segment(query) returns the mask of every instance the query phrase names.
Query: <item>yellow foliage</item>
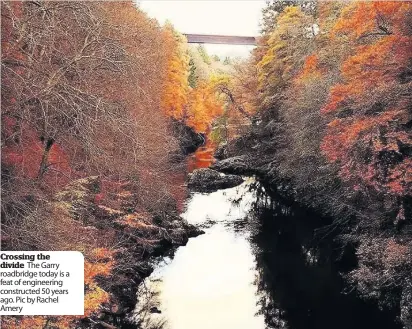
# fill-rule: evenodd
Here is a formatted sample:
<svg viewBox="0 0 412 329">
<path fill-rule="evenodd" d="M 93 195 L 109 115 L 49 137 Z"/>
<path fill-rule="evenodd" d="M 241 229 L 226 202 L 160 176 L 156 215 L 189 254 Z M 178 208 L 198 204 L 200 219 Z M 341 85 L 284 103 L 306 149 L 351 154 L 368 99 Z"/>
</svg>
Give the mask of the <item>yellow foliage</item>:
<svg viewBox="0 0 412 329">
<path fill-rule="evenodd" d="M 100 305 L 104 303 L 109 301 L 109 294 L 94 283 L 93 283 L 88 286 L 84 301 L 84 314 L 85 316 L 89 316 L 98 309 Z"/>
<path fill-rule="evenodd" d="M 310 18 L 303 13 L 299 6 L 289 6 L 279 15 L 277 27 L 272 33 L 267 41 L 266 50 L 261 59 L 257 64 L 259 89 L 264 90 L 269 88 L 271 96 L 274 90 L 284 87 L 285 83 L 289 80 L 292 70 L 295 69 L 296 63 L 295 57 L 298 55 L 296 49 L 299 45 L 299 42 L 308 42 L 310 35 L 310 28 L 312 23 Z"/>
<path fill-rule="evenodd" d="M 94 261 L 99 261 L 112 260 L 115 252 L 115 250 L 111 250 L 106 248 L 94 248 L 88 255 L 89 258 Z"/>
<path fill-rule="evenodd" d="M 95 281 L 95 277 L 99 275 L 106 276 L 110 275 L 114 262 L 112 258 L 114 252 L 104 248 L 96 248 L 92 253 L 92 255 L 98 262 L 92 263 L 86 260 L 84 266 L 84 281 L 87 289 L 85 294 L 84 305 L 85 316 L 89 316 L 98 309 L 101 304 L 109 301 L 110 295 L 98 286 Z M 109 261 L 101 262 L 98 261 L 104 259 L 110 259 Z"/>
<path fill-rule="evenodd" d="M 23 317 L 2 317 L 1 322 L 1 327 L 4 329 L 16 329 L 23 328 L 42 329 L 45 324 L 47 320 L 45 317 L 40 316 L 34 317 L 30 317 L 27 316 Z"/>
<path fill-rule="evenodd" d="M 113 262 L 114 261 L 110 261 L 106 263 L 93 263 L 86 261 L 85 260 L 84 269 L 84 281 L 86 285 L 91 284 L 94 282 L 94 278 L 98 275 L 108 276 L 112 270 Z"/>
</svg>

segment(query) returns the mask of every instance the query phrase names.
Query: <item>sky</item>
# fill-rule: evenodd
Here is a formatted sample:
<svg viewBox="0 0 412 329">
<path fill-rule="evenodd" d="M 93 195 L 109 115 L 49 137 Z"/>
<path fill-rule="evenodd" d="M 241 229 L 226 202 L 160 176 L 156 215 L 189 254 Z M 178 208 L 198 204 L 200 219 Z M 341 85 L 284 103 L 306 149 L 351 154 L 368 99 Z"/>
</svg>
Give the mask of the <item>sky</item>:
<svg viewBox="0 0 412 329">
<path fill-rule="evenodd" d="M 178 1 L 170 0 L 139 0 L 138 3 L 139 7 L 151 17 L 156 18 L 162 26 L 166 20 L 169 20 L 180 33 L 208 34 L 235 35 L 242 36 L 255 36 L 259 35 L 259 23 L 262 9 L 265 4 L 264 0 L 225 1 L 209 0 L 182 0 Z M 230 45 L 204 45 L 210 55 L 215 54 L 223 58 L 227 56 L 236 57 L 246 57 L 254 46 Z"/>
</svg>

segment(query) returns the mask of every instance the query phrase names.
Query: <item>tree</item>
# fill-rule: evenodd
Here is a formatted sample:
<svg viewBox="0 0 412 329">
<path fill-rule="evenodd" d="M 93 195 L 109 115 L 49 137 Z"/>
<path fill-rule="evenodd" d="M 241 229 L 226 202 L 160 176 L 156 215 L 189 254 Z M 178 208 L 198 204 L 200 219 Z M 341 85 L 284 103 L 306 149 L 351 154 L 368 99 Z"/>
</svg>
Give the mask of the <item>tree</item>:
<svg viewBox="0 0 412 329">
<path fill-rule="evenodd" d="M 167 76 L 164 85 L 164 89 L 162 103 L 162 107 L 167 115 L 178 120 L 184 118 L 185 114 L 185 108 L 187 101 L 188 92 L 189 62 L 189 58 L 186 54 L 185 41 L 182 35 L 175 31 L 172 25 L 169 23 L 165 25 L 164 29 L 166 48 L 168 55 Z"/>
<path fill-rule="evenodd" d="M 227 56 L 227 58 L 226 56 L 223 62 L 224 65 L 231 65 L 232 63 L 231 58 Z"/>
<path fill-rule="evenodd" d="M 214 62 L 220 62 L 220 57 L 216 55 L 214 55 L 211 57 Z"/>
<path fill-rule="evenodd" d="M 282 99 L 282 93 L 291 81 L 304 59 L 306 54 L 310 52 L 311 47 L 314 35 L 312 30 L 313 20 L 303 12 L 298 6 L 286 7 L 282 13 L 277 19 L 277 27 L 270 36 L 264 48 L 265 52 L 257 64 L 258 71 L 259 87 L 261 94 L 260 108 L 267 110 L 276 108 Z"/>
<path fill-rule="evenodd" d="M 412 41 L 407 25 L 407 17 L 410 13 L 410 7 L 404 3 L 359 3 L 347 7 L 335 27 L 335 33 L 342 33 L 348 38 L 355 38 L 354 42 L 358 44 L 355 53 L 346 60 L 341 66 L 343 82 L 332 87 L 328 101 L 321 111 L 330 119 L 328 134 L 325 138 L 322 147 L 329 160 L 340 164 L 342 179 L 361 182 L 366 186 L 382 192 L 400 196 L 411 193 L 411 180 L 406 169 L 411 163 L 410 152 L 412 144 L 411 133 L 408 123 L 411 119 L 409 109 L 411 102 L 410 94 L 411 88 L 411 57 L 410 52 Z M 358 24 L 361 17 L 364 23 Z M 351 26 L 359 26 L 355 30 Z"/>
<path fill-rule="evenodd" d="M 197 71 L 197 67 L 195 65 L 193 58 L 191 58 L 189 62 L 189 70 L 190 70 L 188 78 L 188 83 L 191 88 L 195 88 L 199 77 L 196 72 Z"/>
<path fill-rule="evenodd" d="M 188 112 L 187 119 L 187 124 L 195 129 L 197 132 L 208 133 L 210 130 L 212 121 L 223 113 L 223 104 L 218 98 L 218 94 L 212 81 L 202 81 L 197 84 L 196 88 L 192 89 L 189 96 Z"/>
<path fill-rule="evenodd" d="M 98 286 L 95 277 L 109 274 L 112 266 L 89 256 L 95 248 L 123 242 L 114 237 L 113 227 L 102 229 L 104 220 L 99 222 L 99 228 L 89 225 L 94 219 L 94 191 L 100 186 L 90 183 L 90 191 L 83 184 L 99 178 L 114 185 L 125 184 L 133 191 L 131 204 L 147 211 L 158 212 L 173 204 L 171 184 L 167 178 L 171 168 L 169 155 L 178 147 L 169 130 L 167 118 L 161 108 L 161 104 L 168 65 L 166 36 L 156 22 L 150 19 L 131 2 L 12 2 L 2 1 L 2 131 L 2 237 L 2 244 L 13 250 L 82 250 L 86 257 L 86 316 L 93 316 L 100 305 L 109 299 L 109 294 Z M 75 317 L 2 318 L 5 328 L 72 328 Z M 69 194 L 71 200 L 57 201 L 63 185 L 75 191 L 62 191 Z M 113 188 L 106 193 L 120 198 Z M 74 199 L 82 205 L 73 207 Z"/>
<path fill-rule="evenodd" d="M 203 60 L 207 65 L 210 65 L 211 63 L 211 59 L 207 52 L 205 48 L 202 44 L 199 44 L 197 48 L 198 53 L 199 53 Z"/>
<path fill-rule="evenodd" d="M 332 86 L 327 101 L 322 109 L 322 113 L 328 124 L 321 148 L 328 161 L 338 168 L 340 177 L 345 184 L 346 194 L 354 197 L 357 214 L 362 210 L 357 226 L 350 236 L 353 240 L 358 242 L 357 254 L 360 265 L 347 276 L 350 282 L 355 284 L 362 295 L 369 298 L 377 298 L 383 304 L 400 307 L 400 318 L 407 327 L 412 320 L 410 274 L 411 251 L 410 228 L 412 184 L 411 167 L 412 163 L 411 96 L 412 77 L 411 62 L 412 37 L 410 27 L 411 5 L 406 2 L 356 2 L 344 7 L 341 15 L 332 29 L 334 39 L 350 45 L 351 50 L 341 65 L 341 80 Z"/>
<path fill-rule="evenodd" d="M 264 35 L 269 35 L 277 28 L 278 24 L 277 20 L 278 20 L 279 15 L 283 12 L 285 8 L 292 6 L 299 6 L 303 12 L 309 15 L 313 15 L 316 13 L 317 3 L 316 1 L 307 1 L 285 0 L 266 0 L 266 6 L 262 11 L 261 32 Z"/>
</svg>

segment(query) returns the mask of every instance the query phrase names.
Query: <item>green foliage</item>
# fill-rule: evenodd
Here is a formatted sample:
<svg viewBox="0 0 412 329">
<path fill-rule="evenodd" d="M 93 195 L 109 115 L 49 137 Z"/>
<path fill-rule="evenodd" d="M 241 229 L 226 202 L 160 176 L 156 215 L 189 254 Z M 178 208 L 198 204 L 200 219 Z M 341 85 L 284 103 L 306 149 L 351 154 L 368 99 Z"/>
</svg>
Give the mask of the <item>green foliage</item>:
<svg viewBox="0 0 412 329">
<path fill-rule="evenodd" d="M 212 55 L 211 57 L 214 62 L 220 62 L 220 60 L 219 56 L 215 55 Z"/>
<path fill-rule="evenodd" d="M 188 83 L 191 88 L 195 88 L 197 84 L 199 77 L 197 74 L 197 69 L 194 61 L 193 58 L 190 58 L 189 65 L 189 70 Z"/>
<path fill-rule="evenodd" d="M 209 65 L 211 64 L 211 60 L 210 57 L 207 52 L 203 45 L 199 45 L 197 49 L 197 50 L 204 62 L 205 63 Z"/>
<path fill-rule="evenodd" d="M 214 125 L 211 132 L 209 137 L 212 141 L 218 145 L 222 143 L 227 142 L 228 136 L 228 131 L 227 127 L 228 123 L 228 119 L 227 111 L 225 111 L 224 114 L 215 120 Z"/>
<path fill-rule="evenodd" d="M 293 6 L 295 3 L 295 1 L 289 0 L 266 0 L 266 7 L 262 10 L 261 33 L 264 34 L 269 34 L 276 28 L 277 24 L 277 19 L 280 13 L 288 6 Z"/>
</svg>

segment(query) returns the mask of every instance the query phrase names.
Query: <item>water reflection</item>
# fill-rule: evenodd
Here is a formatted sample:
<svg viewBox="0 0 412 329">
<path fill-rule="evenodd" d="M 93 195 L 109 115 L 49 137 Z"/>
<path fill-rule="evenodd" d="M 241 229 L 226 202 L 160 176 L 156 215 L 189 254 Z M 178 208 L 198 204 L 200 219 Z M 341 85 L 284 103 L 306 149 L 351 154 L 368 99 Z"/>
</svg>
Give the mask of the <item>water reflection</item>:
<svg viewBox="0 0 412 329">
<path fill-rule="evenodd" d="M 156 270 L 144 284 L 160 292 L 157 299 L 159 309 L 162 314 L 151 314 L 151 321 L 166 319 L 165 328 L 178 329 L 217 329 L 221 328 L 252 329 L 265 329 L 264 319 L 263 315 L 257 315 L 259 309 L 256 301 L 257 287 L 253 284 L 256 276 L 255 261 L 249 241 L 249 235 L 247 230 L 234 230 L 235 223 L 244 219 L 251 210 L 255 199 L 254 193 L 248 192 L 247 183 L 236 188 L 219 191 L 209 194 L 194 194 L 187 205 L 186 212 L 182 215 L 191 223 L 201 226 L 205 223 L 209 223 L 206 233 L 194 239 L 190 239 L 187 245 L 178 249 L 172 261 L 167 261 L 159 264 Z"/>
<path fill-rule="evenodd" d="M 340 249 L 331 236 L 321 237 L 315 235 L 316 228 L 325 224 L 325 220 L 306 210 L 288 206 L 269 197 L 262 187 L 251 180 L 238 187 L 207 194 L 194 193 L 189 200 L 183 215 L 190 223 L 203 227 L 206 234 L 189 240 L 187 245 L 178 249 L 173 259 L 165 258 L 158 264 L 154 273 L 141 285 L 148 291 L 139 293 L 138 318 L 142 319 L 143 314 L 142 328 L 158 328 L 162 325 L 171 329 L 243 329 L 284 328 L 298 329 L 363 328 L 400 328 L 389 313 L 380 311 L 377 306 L 359 299 L 353 291 L 347 294 L 342 293 L 345 287 L 339 272 L 350 267 L 348 253 Z M 146 307 L 144 301 L 149 301 Z"/>
<path fill-rule="evenodd" d="M 332 236 L 320 236 L 315 233 L 317 228 L 325 224 L 325 220 L 307 210 L 296 207 L 291 208 L 275 202 L 268 203 L 263 200 L 257 200 L 254 212 L 250 213 L 249 221 L 255 225 L 251 239 L 256 257 L 257 276 L 256 283 L 261 296 L 259 301 L 260 313 L 264 315 L 267 328 L 319 329 L 376 328 L 401 328 L 395 321 L 395 317 L 387 311 L 380 311 L 375 303 L 365 301 L 357 297 L 354 289 L 348 293 L 341 293 L 348 290 L 339 272 L 346 270 L 352 265 L 351 253 L 341 248 Z"/>
<path fill-rule="evenodd" d="M 203 168 L 207 168 L 211 166 L 215 161 L 215 159 L 213 155 L 215 151 L 216 146 L 210 139 L 206 139 L 206 144 L 200 147 L 189 157 L 188 158 L 188 164 L 187 166 L 188 172 L 192 172 L 195 169 Z"/>
</svg>

